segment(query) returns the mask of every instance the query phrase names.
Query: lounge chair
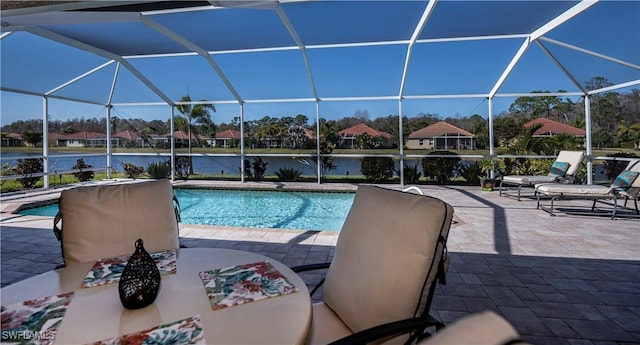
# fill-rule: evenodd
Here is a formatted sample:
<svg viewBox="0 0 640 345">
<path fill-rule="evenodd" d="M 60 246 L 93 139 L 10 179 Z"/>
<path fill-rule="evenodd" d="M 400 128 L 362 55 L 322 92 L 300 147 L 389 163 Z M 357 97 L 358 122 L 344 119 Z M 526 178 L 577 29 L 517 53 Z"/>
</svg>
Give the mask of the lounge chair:
<svg viewBox="0 0 640 345">
<path fill-rule="evenodd" d="M 554 203 L 559 200 L 586 200 L 593 200 L 591 212 L 595 211 L 597 201 L 608 200 L 612 200 L 613 206 L 611 217 L 615 219 L 618 209 L 618 199 L 624 199 L 626 208 L 626 202 L 630 199 L 634 201 L 636 215 L 640 214 L 638 207 L 638 199 L 640 196 L 640 160 L 631 160 L 621 174 L 616 177 L 610 186 L 594 185 L 573 185 L 552 183 L 542 184 L 535 186 L 538 197 L 537 208 L 545 210 L 552 216 L 554 215 Z M 549 208 L 541 204 L 541 196 L 550 197 L 550 203 Z"/>
<path fill-rule="evenodd" d="M 327 344 L 335 341 L 339 344 L 353 344 L 366 343 L 391 330 L 410 329 L 398 338 L 403 343 L 410 338 L 414 341 L 424 336 L 424 328 L 441 328 L 445 325 L 428 315 L 437 280 L 443 283 L 446 275 L 447 261 L 446 243 L 453 215 L 453 207 L 441 200 L 428 196 L 371 186 L 361 185 L 357 191 L 352 205 L 339 236 L 332 262 L 293 267 L 294 272 L 303 272 L 316 269 L 328 269 L 322 282 L 324 301 L 313 304 L 313 315 L 308 344 Z M 313 296 L 320 284 L 310 291 Z"/>
<path fill-rule="evenodd" d="M 102 258 L 132 254 L 135 249 L 135 241 L 139 238 L 143 239 L 145 249 L 150 252 L 179 248 L 178 221 L 179 216 L 175 208 L 173 188 L 169 180 L 157 180 L 148 182 L 81 187 L 62 191 L 59 201 L 59 213 L 54 219 L 54 233 L 61 244 L 61 250 L 65 265 L 91 261 Z M 57 226 L 62 220 L 62 227 Z"/>
<path fill-rule="evenodd" d="M 499 196 L 508 195 L 505 190 L 517 188 L 517 200 L 519 201 L 521 197 L 521 191 L 522 187 L 533 187 L 537 184 L 558 182 L 563 183 L 573 183 L 581 163 L 585 156 L 585 153 L 581 151 L 560 151 L 549 172 L 547 175 L 511 175 L 503 176 L 499 188 Z"/>
</svg>

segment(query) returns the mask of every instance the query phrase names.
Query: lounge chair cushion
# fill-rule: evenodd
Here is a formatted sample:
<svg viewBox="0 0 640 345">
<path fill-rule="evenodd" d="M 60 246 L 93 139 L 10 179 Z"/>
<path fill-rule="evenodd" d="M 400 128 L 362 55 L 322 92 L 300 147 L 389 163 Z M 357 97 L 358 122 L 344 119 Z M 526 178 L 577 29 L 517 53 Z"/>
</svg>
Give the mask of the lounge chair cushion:
<svg viewBox="0 0 640 345">
<path fill-rule="evenodd" d="M 358 188 L 354 201 L 343 226 L 337 243 L 335 255 L 327 274 L 323 292 L 325 302 L 353 332 L 357 332 L 376 325 L 422 315 L 425 310 L 428 296 L 428 289 L 436 277 L 437 269 L 432 263 L 442 255 L 443 245 L 439 240 L 441 233 L 446 242 L 454 208 L 437 198 L 362 185 Z"/>
<path fill-rule="evenodd" d="M 634 182 L 638 178 L 639 173 L 635 171 L 625 170 L 618 175 L 614 180 L 611 187 L 615 188 L 618 190 L 627 190 Z"/>
<path fill-rule="evenodd" d="M 536 190 L 540 193 L 547 195 L 564 195 L 587 196 L 591 196 L 595 197 L 612 195 L 612 188 L 606 186 L 598 185 L 573 185 L 554 183 L 548 183 L 544 184 L 536 185 Z"/>
<path fill-rule="evenodd" d="M 66 265 L 120 255 L 132 254 L 135 249 L 135 241 L 139 238 L 143 239 L 145 248 L 150 252 L 179 248 L 178 229 L 173 203 L 173 189 L 169 180 L 159 180 L 150 182 L 82 187 L 61 191 L 59 206 L 62 217 L 63 233 L 62 237 L 63 257 Z"/>
<path fill-rule="evenodd" d="M 567 162 L 563 162 L 555 161 L 550 168 L 550 170 L 548 174 L 548 176 L 553 177 L 564 177 L 568 169 L 570 164 Z"/>
<path fill-rule="evenodd" d="M 542 175 L 538 176 L 534 175 L 507 175 L 502 178 L 504 183 L 513 184 L 517 184 L 521 185 L 532 186 L 536 184 L 545 183 L 550 183 L 556 181 L 556 177 L 552 176 L 546 176 Z"/>
</svg>

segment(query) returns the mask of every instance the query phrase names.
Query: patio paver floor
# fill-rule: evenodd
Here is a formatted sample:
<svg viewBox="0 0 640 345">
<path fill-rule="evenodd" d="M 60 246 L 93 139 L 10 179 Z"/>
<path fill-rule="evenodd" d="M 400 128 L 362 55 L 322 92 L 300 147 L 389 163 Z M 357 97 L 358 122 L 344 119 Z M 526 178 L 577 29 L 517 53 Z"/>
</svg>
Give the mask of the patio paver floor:
<svg viewBox="0 0 640 345">
<path fill-rule="evenodd" d="M 560 212 L 554 218 L 536 207 L 536 200 L 524 198 L 520 201 L 507 197 L 500 197 L 497 192 L 482 192 L 479 187 L 437 186 L 420 186 L 425 193 L 442 199 L 454 206 L 455 216 L 447 244 L 451 259 L 446 285 L 437 287 L 431 312 L 447 324 L 471 312 L 491 309 L 505 316 L 522 335 L 524 340 L 534 344 L 640 344 L 640 220 L 636 218 L 611 219 L 607 217 L 574 215 Z M 2 286 L 51 270 L 62 263 L 59 244 L 51 231 L 52 217 L 17 216 L 11 213 L 20 203 L 56 198 L 59 191 L 51 191 L 3 196 L 0 224 L 0 274 Z M 329 232 L 259 229 L 243 229 L 180 224 L 181 243 L 189 247 L 214 247 L 238 249 L 262 254 L 291 266 L 331 260 L 338 234 Z M 302 273 L 302 278 L 311 287 L 322 278 L 322 273 Z M 350 185 L 304 185 L 305 188 L 355 189 Z M 210 186 L 230 186 L 234 183 L 196 182 Z M 566 205 L 590 206 L 590 202 L 570 201 Z M 261 183 L 262 187 L 283 188 L 281 184 Z M 299 187 L 303 185 L 288 184 L 284 188 Z M 253 184 L 237 184 L 245 189 Z M 321 300 L 321 292 L 313 300 Z"/>
</svg>

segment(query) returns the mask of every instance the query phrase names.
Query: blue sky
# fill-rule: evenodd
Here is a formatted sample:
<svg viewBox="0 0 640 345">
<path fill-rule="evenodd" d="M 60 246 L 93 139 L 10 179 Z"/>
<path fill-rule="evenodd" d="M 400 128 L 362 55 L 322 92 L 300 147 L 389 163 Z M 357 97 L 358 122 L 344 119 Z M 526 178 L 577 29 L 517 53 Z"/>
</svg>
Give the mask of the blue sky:
<svg viewBox="0 0 640 345">
<path fill-rule="evenodd" d="M 406 44 L 341 48 L 315 48 L 314 44 L 363 40 L 372 35 L 388 40 L 407 39 L 424 9 L 425 3 L 407 2 L 400 5 L 381 1 L 372 3 L 350 2 L 335 11 L 336 3 L 318 4 L 311 15 L 298 4 L 283 7 L 305 44 L 316 88 L 321 98 L 346 97 L 398 96 L 407 49 Z M 522 43 L 524 38 L 513 39 L 419 43 L 413 49 L 404 95 L 487 94 Z M 1 40 L 2 87 L 48 91 L 79 75 L 107 63 L 107 59 L 19 31 Z M 301 54 L 296 49 L 264 52 L 214 54 L 213 58 L 240 96 L 246 100 L 313 98 L 311 85 Z M 640 1 L 604 1 L 550 33 L 546 37 L 640 66 Z M 576 2 L 544 2 L 540 5 L 510 2 L 472 2 L 462 12 L 453 1 L 441 1 L 420 38 L 436 38 L 454 34 L 497 34 L 515 30 L 530 30 L 538 25 L 530 20 L 540 8 L 553 7 L 559 14 Z M 205 99 L 215 101 L 218 110 L 213 116 L 215 123 L 228 122 L 240 113 L 240 105 L 228 103 L 234 100 L 233 94 L 206 61 L 197 55 L 167 58 L 131 59 L 131 64 L 175 101 L 188 92 L 194 100 Z M 272 34 L 284 38 L 276 43 L 286 46 L 295 45 L 274 11 L 232 9 L 229 16 L 221 17 L 211 29 L 228 29 L 232 34 L 218 36 L 196 35 L 189 38 L 201 45 L 216 44 L 232 49 L 258 46 Z M 528 49 L 498 93 L 520 93 L 535 90 L 578 90 L 536 43 Z M 543 45 L 582 83 L 595 76 L 603 76 L 616 84 L 640 79 L 638 70 L 578 52 L 544 40 Z M 410 117 L 422 113 L 436 114 L 443 118 L 479 114 L 486 117 L 488 113 L 487 101 L 482 98 L 446 99 L 407 99 L 402 102 L 402 114 Z M 60 90 L 57 94 L 105 103 L 116 71 L 116 64 L 112 63 L 89 76 Z M 398 100 L 377 101 L 320 101 L 320 116 L 332 119 L 351 116 L 357 111 L 366 109 L 372 118 L 399 113 Z M 3 91 L 0 95 L 1 125 L 7 124 L 19 119 L 42 117 L 42 98 Z M 245 104 L 245 119 L 250 120 L 268 116 L 276 117 L 303 114 L 315 119 L 315 102 L 265 102 Z M 126 69 L 120 68 L 112 103 L 157 102 L 162 100 L 142 84 Z M 155 42 L 148 29 L 138 22 L 111 31 L 106 25 L 72 25 L 58 30 L 78 35 L 93 30 L 106 33 L 99 43 L 110 47 L 117 36 L 129 33 L 144 42 Z M 106 112 L 102 106 L 52 99 L 49 103 L 50 119 L 103 117 Z M 116 106 L 112 115 L 125 118 L 168 119 L 171 109 L 167 106 Z M 178 17 L 156 16 L 155 20 L 183 35 L 200 28 L 194 21 L 207 13 L 187 14 Z M 507 110 L 515 97 L 496 97 L 493 104 L 494 114 Z M 398 13 L 390 14 L 387 6 L 400 6 Z M 502 23 L 494 19 L 499 15 L 510 18 Z M 453 27 L 447 19 L 452 18 L 460 22 Z M 151 50 L 161 45 L 150 45 L 139 48 Z M 517 11 L 529 11 L 528 15 L 516 16 Z M 250 25 L 249 33 L 238 29 Z M 134 50 L 135 46 L 113 49 Z M 189 23 L 178 27 L 175 22 Z M 359 16 L 348 15 L 351 10 Z"/>
</svg>

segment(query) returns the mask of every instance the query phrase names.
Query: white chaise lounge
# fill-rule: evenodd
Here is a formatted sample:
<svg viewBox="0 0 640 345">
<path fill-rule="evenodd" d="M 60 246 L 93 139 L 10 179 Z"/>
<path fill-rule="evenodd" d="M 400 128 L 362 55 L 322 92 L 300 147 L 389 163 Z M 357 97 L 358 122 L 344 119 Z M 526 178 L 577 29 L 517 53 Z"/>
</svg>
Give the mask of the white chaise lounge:
<svg viewBox="0 0 640 345">
<path fill-rule="evenodd" d="M 560 151 L 552 167 L 547 175 L 511 175 L 503 176 L 499 188 L 499 196 L 508 195 L 507 190 L 517 188 L 517 200 L 519 201 L 521 197 L 521 191 L 522 187 L 533 187 L 538 184 L 545 183 L 573 183 L 581 163 L 585 156 L 584 151 Z"/>
<path fill-rule="evenodd" d="M 613 208 L 611 216 L 614 220 L 618 210 L 618 200 L 625 199 L 625 207 L 628 200 L 634 200 L 635 211 L 636 215 L 640 214 L 638 206 L 638 199 L 640 195 L 640 160 L 632 160 L 628 164 L 624 171 L 616 177 L 610 186 L 596 185 L 582 185 L 551 183 L 540 184 L 535 187 L 536 193 L 538 197 L 537 208 L 542 209 L 547 212 L 552 216 L 554 215 L 554 203 L 559 200 L 593 200 L 591 212 L 595 211 L 596 202 L 604 200 L 612 200 Z M 550 197 L 550 204 L 548 207 L 541 204 L 541 197 Z"/>
</svg>

